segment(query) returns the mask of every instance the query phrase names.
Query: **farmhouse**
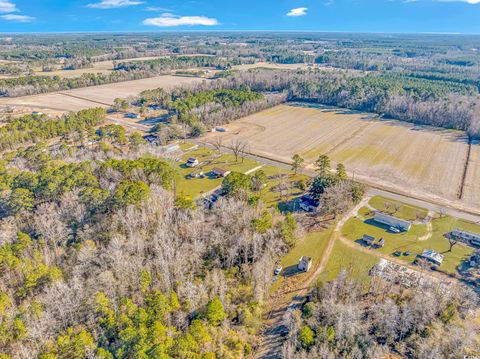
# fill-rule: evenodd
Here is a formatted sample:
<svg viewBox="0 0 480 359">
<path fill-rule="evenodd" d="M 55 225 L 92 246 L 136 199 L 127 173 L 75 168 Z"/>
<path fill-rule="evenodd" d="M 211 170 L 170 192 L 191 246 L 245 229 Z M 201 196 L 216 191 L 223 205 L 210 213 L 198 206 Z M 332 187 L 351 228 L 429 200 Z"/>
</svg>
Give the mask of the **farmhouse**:
<svg viewBox="0 0 480 359">
<path fill-rule="evenodd" d="M 307 272 L 310 270 L 312 264 L 312 260 L 311 258 L 306 256 L 302 256 L 299 261 L 298 268 L 298 270 L 302 271 Z"/>
<path fill-rule="evenodd" d="M 397 218 L 387 214 L 380 212 L 376 212 L 374 218 L 375 221 L 382 224 L 389 226 L 394 227 L 403 231 L 409 231 L 411 227 L 411 222 Z"/>
<path fill-rule="evenodd" d="M 211 172 L 213 176 L 215 176 L 217 178 L 224 178 L 230 174 L 232 172 L 227 170 L 219 168 L 214 168 Z"/>
<path fill-rule="evenodd" d="M 199 162 L 198 159 L 192 157 L 187 160 L 186 165 L 188 167 L 194 167 L 198 166 Z"/>
<path fill-rule="evenodd" d="M 426 260 L 437 265 L 441 265 L 443 261 L 443 255 L 436 252 L 436 251 L 429 249 L 427 249 L 422 252 L 422 254 L 417 254 L 417 258 L 425 259 Z"/>
<path fill-rule="evenodd" d="M 465 243 L 471 246 L 478 247 L 480 247 L 480 234 L 463 230 L 461 229 L 456 228 L 449 233 L 449 236 L 457 240 Z"/>
</svg>

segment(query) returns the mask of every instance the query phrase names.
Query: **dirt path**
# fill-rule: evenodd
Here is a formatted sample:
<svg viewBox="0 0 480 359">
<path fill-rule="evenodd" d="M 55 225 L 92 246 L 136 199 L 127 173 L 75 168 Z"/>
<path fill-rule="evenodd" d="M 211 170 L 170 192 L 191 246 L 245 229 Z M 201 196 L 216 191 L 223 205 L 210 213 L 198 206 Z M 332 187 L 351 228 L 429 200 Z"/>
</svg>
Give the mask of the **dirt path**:
<svg viewBox="0 0 480 359">
<path fill-rule="evenodd" d="M 306 297 L 314 282 L 324 269 L 329 259 L 337 239 L 341 238 L 340 231 L 346 221 L 352 217 L 357 215 L 359 209 L 366 205 L 371 197 L 366 197 L 356 206 L 341 218 L 337 223 L 324 252 L 315 271 L 305 280 L 301 284 L 300 288 L 295 288 L 292 290 L 282 293 L 283 296 L 289 295 L 295 293 L 292 301 L 285 305 L 279 305 L 271 310 L 264 329 L 261 335 L 260 344 L 256 351 L 256 358 L 269 359 L 282 359 L 282 350 L 283 344 L 288 333 L 288 329 L 286 322 L 289 312 L 301 307 L 305 301 Z M 281 302 L 280 298 L 278 301 Z"/>
</svg>

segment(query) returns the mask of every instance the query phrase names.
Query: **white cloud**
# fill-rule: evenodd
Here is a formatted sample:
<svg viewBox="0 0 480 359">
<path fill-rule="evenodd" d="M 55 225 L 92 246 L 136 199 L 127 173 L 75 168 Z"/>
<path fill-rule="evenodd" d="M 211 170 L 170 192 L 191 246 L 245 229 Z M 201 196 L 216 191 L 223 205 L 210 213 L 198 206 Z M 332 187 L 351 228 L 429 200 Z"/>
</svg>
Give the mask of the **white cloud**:
<svg viewBox="0 0 480 359">
<path fill-rule="evenodd" d="M 91 3 L 87 5 L 87 7 L 92 8 L 104 9 L 119 8 L 126 7 L 134 5 L 139 5 L 144 3 L 143 1 L 131 0 L 103 0 L 98 3 Z"/>
<path fill-rule="evenodd" d="M 145 8 L 145 11 L 155 12 L 168 11 L 172 11 L 166 8 L 151 6 L 149 6 Z"/>
<path fill-rule="evenodd" d="M 287 14 L 287 16 L 294 17 L 304 16 L 308 14 L 307 13 L 308 8 L 304 7 L 299 7 L 301 8 L 295 8 L 290 10 Z"/>
<path fill-rule="evenodd" d="M 16 5 L 9 0 L 0 0 L 0 13 L 8 13 L 17 11 Z"/>
<path fill-rule="evenodd" d="M 30 16 L 13 14 L 8 14 L 0 16 L 4 20 L 16 22 L 25 23 L 31 22 L 35 20 L 35 18 Z"/>
<path fill-rule="evenodd" d="M 214 26 L 219 24 L 218 20 L 214 18 L 210 18 L 203 16 L 177 16 L 169 13 L 165 13 L 155 18 L 148 18 L 143 21 L 143 25 L 148 25 L 160 27 L 188 26 L 202 25 L 203 26 Z"/>
</svg>

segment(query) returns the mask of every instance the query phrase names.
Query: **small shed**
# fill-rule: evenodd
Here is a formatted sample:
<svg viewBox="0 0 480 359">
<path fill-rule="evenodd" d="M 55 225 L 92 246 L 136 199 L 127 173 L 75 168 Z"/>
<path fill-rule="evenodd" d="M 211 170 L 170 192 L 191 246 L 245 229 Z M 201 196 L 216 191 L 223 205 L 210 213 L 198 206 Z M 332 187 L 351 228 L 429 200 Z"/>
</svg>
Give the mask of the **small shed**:
<svg viewBox="0 0 480 359">
<path fill-rule="evenodd" d="M 364 243 L 368 245 L 372 245 L 374 243 L 375 239 L 376 238 L 366 234 L 364 234 L 362 239 Z"/>
<path fill-rule="evenodd" d="M 298 268 L 298 270 L 302 271 L 307 272 L 310 270 L 312 264 L 312 260 L 311 258 L 306 256 L 302 256 L 299 261 Z"/>
<path fill-rule="evenodd" d="M 376 248 L 383 248 L 385 244 L 385 242 L 383 238 L 380 238 L 378 242 L 375 244 Z"/>
<path fill-rule="evenodd" d="M 228 176 L 228 175 L 232 172 L 221 168 L 215 168 L 210 172 L 217 178 L 224 178 Z"/>
<path fill-rule="evenodd" d="M 187 160 L 186 165 L 188 167 L 194 167 L 198 166 L 199 162 L 198 159 L 192 157 Z"/>
</svg>

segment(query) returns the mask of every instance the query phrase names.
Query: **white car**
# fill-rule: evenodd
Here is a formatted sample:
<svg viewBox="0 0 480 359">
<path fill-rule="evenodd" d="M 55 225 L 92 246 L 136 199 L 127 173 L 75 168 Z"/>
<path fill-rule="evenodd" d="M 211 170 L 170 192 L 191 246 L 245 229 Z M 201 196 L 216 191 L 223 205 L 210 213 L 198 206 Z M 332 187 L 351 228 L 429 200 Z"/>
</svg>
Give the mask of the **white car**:
<svg viewBox="0 0 480 359">
<path fill-rule="evenodd" d="M 279 275 L 281 272 L 283 268 L 281 267 L 283 266 L 277 266 L 274 271 L 274 275 Z"/>
<path fill-rule="evenodd" d="M 392 232 L 395 233 L 399 233 L 401 232 L 400 229 L 399 229 L 396 227 L 392 226 L 388 229 Z"/>
</svg>

